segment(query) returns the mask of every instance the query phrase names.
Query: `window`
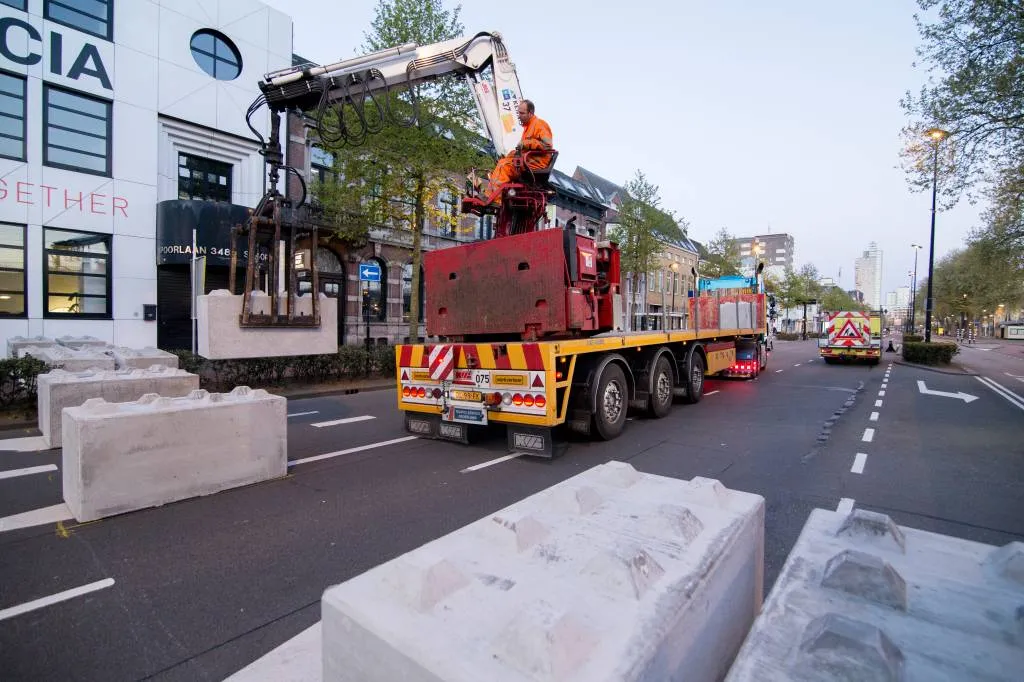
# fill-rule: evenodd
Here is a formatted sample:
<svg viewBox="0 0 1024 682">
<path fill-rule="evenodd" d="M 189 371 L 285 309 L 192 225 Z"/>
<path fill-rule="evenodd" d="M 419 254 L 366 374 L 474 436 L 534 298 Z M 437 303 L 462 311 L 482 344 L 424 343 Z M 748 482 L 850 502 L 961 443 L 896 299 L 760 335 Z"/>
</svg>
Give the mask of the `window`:
<svg viewBox="0 0 1024 682">
<path fill-rule="evenodd" d="M 106 176 L 111 176 L 111 103 L 44 84 L 44 165 Z"/>
<path fill-rule="evenodd" d="M 24 317 L 26 313 L 25 292 L 26 285 L 25 272 L 25 225 L 0 224 L 0 317 Z"/>
<path fill-rule="evenodd" d="M 27 0 L 0 0 L 0 4 L 3 4 L 22 11 L 27 11 L 26 4 Z"/>
<path fill-rule="evenodd" d="M 179 154 L 178 158 L 179 162 L 178 173 L 179 181 L 178 185 L 179 199 L 188 199 L 212 201 L 231 202 L 231 194 L 232 164 L 187 154 Z"/>
<path fill-rule="evenodd" d="M 386 265 L 380 260 L 375 258 L 364 261 L 364 263 L 375 265 L 379 268 L 380 280 L 376 282 L 361 281 L 362 309 L 364 320 L 368 319 L 372 321 L 387 321 L 387 295 L 386 290 L 387 274 Z"/>
<path fill-rule="evenodd" d="M 107 40 L 113 40 L 113 4 L 111 0 L 46 0 L 44 4 L 44 14 L 45 18 Z"/>
<path fill-rule="evenodd" d="M 413 267 L 411 263 L 403 265 L 402 278 L 403 310 L 403 322 L 408 323 L 411 309 L 412 287 L 412 279 Z M 424 324 L 425 312 L 424 279 L 422 266 L 421 265 L 418 290 L 419 292 L 419 312 L 418 319 L 420 324 Z"/>
<path fill-rule="evenodd" d="M 25 78 L 0 72 L 0 156 L 17 160 L 25 160 L 25 123 L 26 115 Z"/>
<path fill-rule="evenodd" d="M 111 235 L 44 228 L 44 299 L 46 303 L 45 317 L 78 317 L 111 318 L 111 281 L 110 277 Z"/>
<path fill-rule="evenodd" d="M 208 29 L 203 29 L 193 34 L 190 44 L 192 55 L 198 66 L 206 73 L 215 79 L 227 81 L 233 80 L 241 74 L 242 62 L 240 54 L 235 46 L 224 34 Z"/>
</svg>

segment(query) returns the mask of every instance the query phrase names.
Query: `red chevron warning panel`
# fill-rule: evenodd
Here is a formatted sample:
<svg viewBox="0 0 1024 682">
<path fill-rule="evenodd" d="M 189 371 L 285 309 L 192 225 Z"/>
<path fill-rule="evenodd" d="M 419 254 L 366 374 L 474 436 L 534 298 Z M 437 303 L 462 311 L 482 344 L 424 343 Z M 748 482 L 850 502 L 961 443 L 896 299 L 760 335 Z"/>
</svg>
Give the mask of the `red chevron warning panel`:
<svg viewBox="0 0 1024 682">
<path fill-rule="evenodd" d="M 853 319 L 847 319 L 838 333 L 834 336 L 833 343 L 842 343 L 845 345 L 853 345 L 853 343 L 861 343 L 863 339 L 862 333 Z"/>
</svg>

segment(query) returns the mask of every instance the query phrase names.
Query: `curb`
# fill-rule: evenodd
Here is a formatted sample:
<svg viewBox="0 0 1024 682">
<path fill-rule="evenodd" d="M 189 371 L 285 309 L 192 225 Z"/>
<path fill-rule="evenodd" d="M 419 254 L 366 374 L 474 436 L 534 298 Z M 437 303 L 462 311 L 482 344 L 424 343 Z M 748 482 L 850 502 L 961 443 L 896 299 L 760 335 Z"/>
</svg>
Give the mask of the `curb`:
<svg viewBox="0 0 1024 682">
<path fill-rule="evenodd" d="M 897 360 L 894 359 L 893 364 L 909 367 L 942 374 L 964 376 L 976 376 L 978 373 L 961 366 L 959 371 L 955 370 L 946 370 L 931 366 L 908 362 L 901 359 Z"/>
<path fill-rule="evenodd" d="M 28 429 L 35 430 L 38 428 L 37 420 L 32 421 L 12 422 L 0 423 L 0 432 Z"/>
</svg>

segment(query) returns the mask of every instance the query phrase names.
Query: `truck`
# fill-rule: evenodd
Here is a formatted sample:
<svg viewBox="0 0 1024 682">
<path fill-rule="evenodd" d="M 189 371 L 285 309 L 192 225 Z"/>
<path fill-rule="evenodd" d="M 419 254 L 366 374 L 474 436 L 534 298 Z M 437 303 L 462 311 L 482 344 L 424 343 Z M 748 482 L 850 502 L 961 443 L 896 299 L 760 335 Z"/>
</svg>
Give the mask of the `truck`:
<svg viewBox="0 0 1024 682">
<path fill-rule="evenodd" d="M 834 364 L 840 362 L 865 361 L 876 366 L 880 361 L 882 352 L 881 323 L 881 312 L 842 311 L 826 314 L 822 321 L 822 329 L 818 340 L 820 357 L 828 364 Z"/>
</svg>

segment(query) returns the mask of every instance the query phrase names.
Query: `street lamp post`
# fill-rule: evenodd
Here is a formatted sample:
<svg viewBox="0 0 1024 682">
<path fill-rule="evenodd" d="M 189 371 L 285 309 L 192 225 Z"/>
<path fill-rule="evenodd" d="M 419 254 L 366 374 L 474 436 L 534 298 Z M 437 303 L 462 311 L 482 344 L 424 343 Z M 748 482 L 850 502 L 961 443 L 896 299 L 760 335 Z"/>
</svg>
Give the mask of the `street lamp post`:
<svg viewBox="0 0 1024 682">
<path fill-rule="evenodd" d="M 931 325 L 933 309 L 933 273 L 937 191 L 938 155 L 938 148 L 941 141 L 948 136 L 948 132 L 938 128 L 931 128 L 924 133 L 933 141 L 933 183 L 929 256 L 928 279 L 926 305 L 925 328 L 925 342 L 931 342 Z"/>
<path fill-rule="evenodd" d="M 914 270 L 912 282 L 911 300 L 910 331 L 911 334 L 915 333 L 916 317 L 916 291 L 917 265 L 918 253 L 922 246 L 915 244 L 911 244 L 911 246 L 914 250 Z"/>
</svg>

